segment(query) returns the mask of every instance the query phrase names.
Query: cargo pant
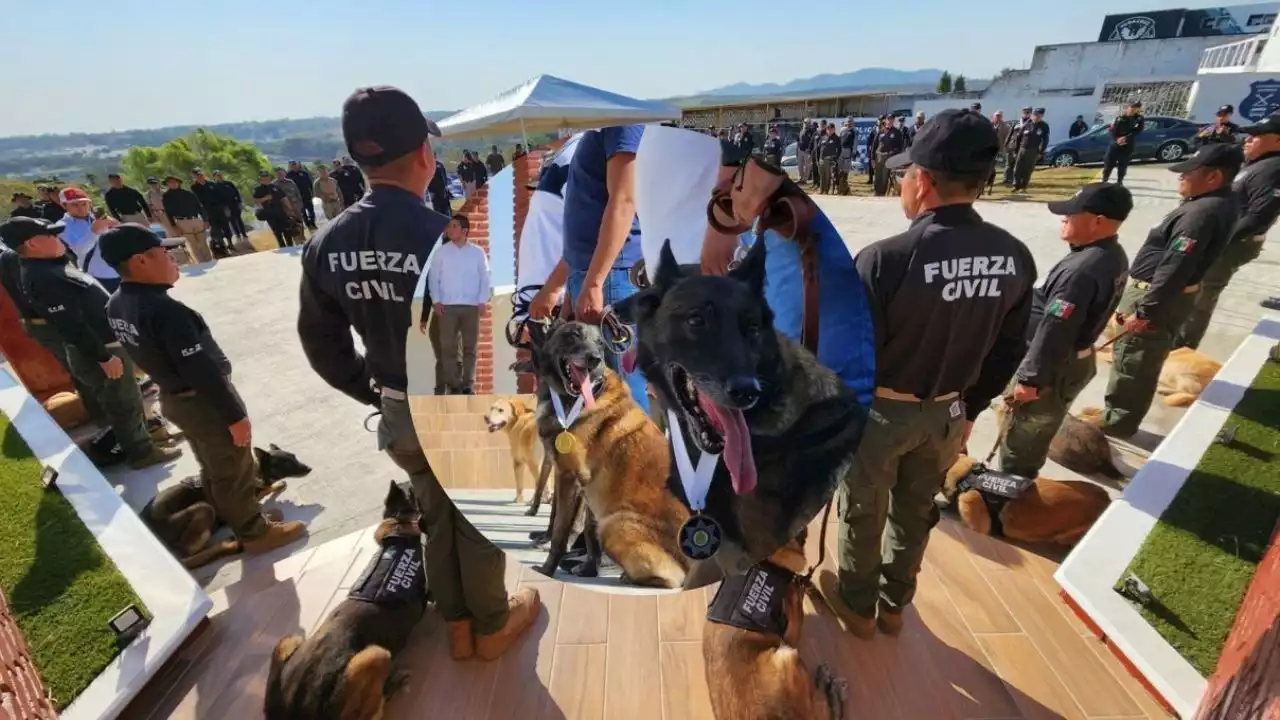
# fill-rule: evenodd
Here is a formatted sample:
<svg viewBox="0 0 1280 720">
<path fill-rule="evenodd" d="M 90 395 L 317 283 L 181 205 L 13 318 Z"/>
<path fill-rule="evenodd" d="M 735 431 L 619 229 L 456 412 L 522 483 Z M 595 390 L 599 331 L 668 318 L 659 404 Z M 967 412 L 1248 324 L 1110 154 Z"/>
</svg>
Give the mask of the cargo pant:
<svg viewBox="0 0 1280 720">
<path fill-rule="evenodd" d="M 185 241 L 193 262 L 197 264 L 212 262 L 214 258 L 209 242 L 204 220 L 196 216 L 196 218 L 175 218 L 175 224 Z"/>
<path fill-rule="evenodd" d="M 76 374 L 71 372 L 67 346 L 60 333 L 43 319 L 24 321 L 23 325 L 28 335 L 55 357 L 71 377 L 74 388 L 91 420 L 102 429 L 110 427 L 110 422 L 92 387 L 86 383 Z"/>
<path fill-rule="evenodd" d="M 1203 339 L 1221 295 L 1237 271 L 1260 256 L 1265 236 L 1256 236 L 1231 242 L 1222 252 L 1203 277 L 1190 314 L 1180 329 L 1177 345 L 1197 349 Z"/>
<path fill-rule="evenodd" d="M 916 590 L 916 580 L 926 550 L 929 534 L 940 518 L 933 496 L 941 490 L 947 472 L 962 450 L 965 419 L 962 403 L 955 398 L 912 402 L 876 397 L 872 403 L 865 433 L 857 451 L 852 471 L 838 491 L 837 505 L 840 522 L 838 557 L 841 600 L 853 611 L 865 617 L 875 617 L 878 602 L 896 613 L 911 603 Z"/>
<path fill-rule="evenodd" d="M 1175 335 L 1190 313 L 1195 301 L 1194 294 L 1185 293 L 1173 297 L 1164 312 L 1167 322 L 1163 324 L 1154 324 L 1147 333 L 1126 335 L 1115 342 L 1112 367 L 1106 392 L 1106 407 L 1103 418 L 1103 427 L 1114 434 L 1123 435 L 1135 434 L 1149 409 L 1157 391 L 1160 372 L 1164 363 L 1174 346 Z M 1116 312 L 1128 317 L 1145 295 L 1148 282 L 1132 281 L 1123 294 Z"/>
<path fill-rule="evenodd" d="M 874 192 L 876 196 L 883 196 L 887 195 L 889 186 L 889 179 L 891 170 L 887 167 L 887 161 L 890 156 L 884 153 L 877 153 L 875 164 L 874 185 Z"/>
<path fill-rule="evenodd" d="M 387 397 L 385 393 L 381 400 L 381 415 L 377 431 L 379 447 L 408 475 L 422 514 L 421 523 L 427 538 L 425 559 L 428 584 L 441 615 L 448 622 L 471 620 L 474 634 L 489 635 L 499 631 L 506 624 L 509 612 L 505 581 L 505 554 L 484 537 L 457 509 L 441 486 L 421 448 L 406 399 Z"/>
<path fill-rule="evenodd" d="M 1038 148 L 1023 148 L 1018 151 L 1015 163 L 1013 181 L 1014 189 L 1026 189 L 1029 185 L 1033 173 L 1040 154 Z"/>
<path fill-rule="evenodd" d="M 444 373 L 444 386 L 448 392 L 470 394 L 474 386 L 480 318 L 479 308 L 471 305 L 445 305 L 442 314 L 439 318 L 440 356 L 447 359 L 455 358 L 461 355 L 462 360 L 460 372 L 456 362 L 444 362 L 440 367 Z"/>
<path fill-rule="evenodd" d="M 1045 463 L 1051 442 L 1075 400 L 1097 373 L 1096 358 L 1091 347 L 1083 351 L 1074 352 L 1062 363 L 1051 386 L 1040 389 L 1038 397 L 1034 400 L 1017 406 L 1006 421 L 1009 425 L 1000 447 L 1000 467 L 1005 472 L 1031 478 L 1036 477 Z M 1016 378 L 1010 383 L 1010 392 L 1017 382 Z"/>
<path fill-rule="evenodd" d="M 200 397 L 194 390 L 178 394 L 161 393 L 160 400 L 163 415 L 182 430 L 199 466 L 206 499 L 214 508 L 218 518 L 227 524 L 240 541 L 258 538 L 267 532 L 268 526 L 256 495 L 257 473 L 252 446 L 239 447 L 233 442 L 228 423 L 205 398 Z M 240 397 L 227 377 L 227 383 L 234 396 Z"/>
<path fill-rule="evenodd" d="M 117 342 L 107 346 L 110 353 L 121 360 L 124 373 L 116 380 L 109 379 L 97 361 L 84 355 L 79 349 L 70 345 L 65 346 L 71 374 L 79 380 L 101 408 L 108 424 L 114 431 L 118 442 L 127 457 L 132 460 L 149 456 L 153 449 L 153 442 L 147 428 L 142 396 L 137 383 L 135 366 L 127 354 Z"/>
<path fill-rule="evenodd" d="M 428 337 L 435 361 L 434 366 L 434 394 L 438 396 L 445 394 L 447 388 L 441 337 L 441 320 L 431 308 L 426 311 L 430 313 Z M 461 365 L 461 357 L 454 356 L 455 366 Z M 457 372 L 461 373 L 460 366 Z"/>
</svg>

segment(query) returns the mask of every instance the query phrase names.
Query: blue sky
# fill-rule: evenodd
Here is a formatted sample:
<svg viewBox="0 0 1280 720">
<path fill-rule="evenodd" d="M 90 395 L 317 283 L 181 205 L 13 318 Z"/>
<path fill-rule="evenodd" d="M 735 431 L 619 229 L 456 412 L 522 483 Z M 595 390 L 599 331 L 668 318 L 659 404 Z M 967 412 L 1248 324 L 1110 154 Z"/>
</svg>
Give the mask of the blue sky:
<svg viewBox="0 0 1280 720">
<path fill-rule="evenodd" d="M 31 31 L 7 33 L 2 47 L 7 72 L 0 74 L 0 136 L 48 132 L 99 131 L 338 114 L 344 97 L 358 85 L 389 83 L 407 89 L 425 109 L 455 109 L 479 102 L 543 72 L 640 98 L 690 94 L 740 81 L 775 82 L 878 65 L 906 69 L 937 67 L 979 78 L 1006 67 L 1025 67 L 1036 44 L 1095 40 L 1105 13 L 1120 12 L 1110 0 L 1073 0 L 1041 4 L 1033 14 L 1025 3 L 957 3 L 953 0 L 891 0 L 874 4 L 822 0 L 818 2 L 658 0 L 624 3 L 607 0 L 455 0 L 444 4 L 436 0 L 218 0 L 196 3 L 179 0 L 66 0 L 0 0 L 0 18 Z M 1139 0 L 1121 7 L 1137 11 L 1189 6 L 1185 0 Z"/>
</svg>

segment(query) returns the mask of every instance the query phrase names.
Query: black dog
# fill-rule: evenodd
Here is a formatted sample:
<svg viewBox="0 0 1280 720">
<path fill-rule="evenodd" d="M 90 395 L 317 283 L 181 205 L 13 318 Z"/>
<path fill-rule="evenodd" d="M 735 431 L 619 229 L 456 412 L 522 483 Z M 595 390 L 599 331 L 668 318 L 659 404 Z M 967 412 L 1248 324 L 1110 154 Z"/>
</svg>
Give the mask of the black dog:
<svg viewBox="0 0 1280 720">
<path fill-rule="evenodd" d="M 695 564 L 685 582 L 686 590 L 744 571 L 794 538 L 831 499 L 836 486 L 849 472 L 867 417 L 852 391 L 808 351 L 774 329 L 772 312 L 764 300 L 765 242 L 756 242 L 740 266 L 726 277 L 683 277 L 668 244 L 650 286 L 614 307 L 622 319 L 639 327 L 634 359 L 665 407 L 674 409 L 687 446 L 721 456 L 703 511 L 720 525 L 723 539 L 714 561 Z M 688 502 L 677 472 L 672 472 L 671 491 Z"/>
</svg>

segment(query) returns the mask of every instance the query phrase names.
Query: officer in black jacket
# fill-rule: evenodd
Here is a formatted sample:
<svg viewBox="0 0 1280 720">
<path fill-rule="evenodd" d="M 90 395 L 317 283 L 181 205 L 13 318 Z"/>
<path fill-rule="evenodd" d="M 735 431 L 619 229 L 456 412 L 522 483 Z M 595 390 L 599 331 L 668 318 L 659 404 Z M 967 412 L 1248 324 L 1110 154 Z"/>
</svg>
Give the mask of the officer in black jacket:
<svg viewBox="0 0 1280 720">
<path fill-rule="evenodd" d="M 1194 348 L 1198 347 L 1208 327 L 1219 298 L 1237 271 L 1260 256 L 1266 236 L 1280 214 L 1280 112 L 1239 130 L 1247 136 L 1243 148 L 1246 164 L 1236 177 L 1233 188 L 1241 213 L 1224 248 L 1203 276 L 1193 309 L 1181 328 L 1178 345 Z"/>
<path fill-rule="evenodd" d="M 770 127 L 764 144 L 763 151 L 765 161 L 771 164 L 775 167 L 781 167 L 781 160 L 784 152 L 784 148 L 780 133 L 776 126 Z"/>
<path fill-rule="evenodd" d="M 1025 191 L 1029 184 L 1033 171 L 1048 145 L 1050 133 L 1049 125 L 1043 120 L 1045 108 L 1036 108 L 1033 112 L 1030 121 L 1022 124 L 1018 131 L 1018 150 L 1014 171 L 1013 192 Z"/>
<path fill-rule="evenodd" d="M 1202 278 L 1230 239 L 1239 214 L 1239 204 L 1230 187 L 1243 162 L 1242 150 L 1235 144 L 1214 143 L 1205 146 L 1188 159 L 1169 168 L 1180 175 L 1178 191 L 1185 201 L 1152 230 L 1131 264 L 1131 281 L 1117 309 L 1117 319 L 1122 319 L 1125 336 L 1116 341 L 1104 413 L 1096 421 L 1105 433 L 1121 439 L 1135 435 L 1149 408 L 1157 388 L 1161 368 L 1175 344 L 1176 336 L 1193 309 Z"/>
<path fill-rule="evenodd" d="M 190 191 L 196 196 L 205 212 L 205 216 L 210 228 L 210 245 L 216 257 L 223 257 L 231 253 L 231 230 L 224 204 L 225 196 L 223 189 L 216 183 L 208 180 L 202 169 L 196 167 L 193 171 L 193 180 Z"/>
<path fill-rule="evenodd" d="M 826 194 L 836 190 L 838 163 L 841 149 L 840 138 L 836 135 L 834 124 L 828 124 L 823 133 L 815 142 L 819 173 L 819 193 Z M 741 148 L 737 148 L 740 157 L 746 157 L 741 155 Z"/>
<path fill-rule="evenodd" d="M 1213 124 L 1204 126 L 1199 132 L 1196 137 L 1200 147 L 1205 145 L 1218 143 L 1229 144 L 1236 144 L 1239 126 L 1231 121 L 1234 111 L 1234 107 L 1229 104 L 1220 107 L 1216 114 L 1216 119 Z"/>
<path fill-rule="evenodd" d="M 343 198 L 344 208 L 349 207 L 359 201 L 363 196 L 366 190 L 365 178 L 359 169 L 350 163 L 350 158 L 344 158 L 340 161 L 334 159 L 331 175 L 337 182 Z"/>
<path fill-rule="evenodd" d="M 29 218 L 15 218 L 0 226 L 3 242 L 21 257 L 21 293 L 34 320 L 45 320 L 64 342 L 69 371 L 78 378 L 91 402 L 96 404 L 115 433 L 118 443 L 133 467 L 139 469 L 172 461 L 181 455 L 180 449 L 156 446 L 148 427 L 133 362 L 114 336 L 107 319 L 106 308 L 109 295 L 97 281 L 67 261 L 65 245 L 57 235 L 63 230 L 60 224 Z"/>
<path fill-rule="evenodd" d="M 886 196 L 889 187 L 890 171 L 887 165 L 887 161 L 890 157 L 902 153 L 907 147 L 906 137 L 903 128 L 897 126 L 892 116 L 885 116 L 874 141 L 875 173 L 874 191 L 876 196 Z"/>
<path fill-rule="evenodd" d="M 1013 123 L 1006 142 L 1005 153 L 1005 164 L 1003 176 L 1003 185 L 1010 186 L 1014 185 L 1014 174 L 1016 161 L 1021 140 L 1021 131 L 1026 124 L 1032 122 L 1032 107 L 1022 107 L 1019 119 Z"/>
<path fill-rule="evenodd" d="M 181 274 L 164 249 L 172 241 L 162 241 L 141 225 L 123 224 L 106 232 L 98 239 L 102 256 L 119 274 L 123 283 L 104 308 L 114 336 L 159 386 L 162 411 L 185 432 L 200 469 L 206 491 L 219 519 L 227 524 L 248 553 L 259 554 L 287 545 L 306 533 L 302 522 L 282 522 L 279 512 L 263 513 L 256 495 L 257 482 L 250 421 L 244 404 L 230 380 L 231 366 L 201 315 L 167 294 Z"/>
<path fill-rule="evenodd" d="M 133 222 L 148 225 L 153 221 L 150 209 L 144 196 L 137 190 L 124 184 L 119 174 L 112 173 L 108 175 L 109 187 L 104 194 L 104 198 L 108 211 L 113 217 L 122 222 Z"/>
<path fill-rule="evenodd" d="M 31 196 L 21 191 L 12 194 L 11 199 L 12 206 L 10 212 L 10 217 L 17 217 L 42 218 L 41 208 L 33 205 Z"/>
<path fill-rule="evenodd" d="M 214 184 L 219 192 L 222 204 L 226 212 L 227 224 L 230 229 L 232 238 L 237 237 L 243 241 L 248 242 L 247 230 L 243 221 L 243 199 L 241 193 L 233 182 L 226 180 L 222 172 L 215 169 L 212 174 Z M 230 242 L 234 250 L 234 242 Z"/>
<path fill-rule="evenodd" d="M 407 401 L 406 337 L 410 327 L 413 298 L 429 254 L 450 219 L 427 208 L 423 199 L 436 167 L 429 137 L 440 132 L 409 96 L 396 88 L 384 86 L 357 90 L 345 102 L 342 115 L 343 136 L 350 154 L 368 175 L 373 187 L 367 198 L 318 231 L 303 249 L 298 332 L 311 367 L 333 387 L 382 412 L 377 431 L 379 445 L 408 475 L 423 513 L 422 524 L 429 541 L 425 555 L 430 588 L 448 626 L 452 658 L 459 660 L 475 655 L 490 661 L 500 655 L 531 625 L 538 613 L 538 593 L 525 588 L 508 599 L 504 584 L 505 557 L 452 505 L 419 445 Z M 355 349 L 351 329 L 359 334 L 367 351 L 363 358 Z"/>
<path fill-rule="evenodd" d="M 438 213 L 447 216 L 451 216 L 450 193 L 448 189 L 448 178 L 446 169 L 442 162 L 437 159 L 435 172 L 428 188 L 428 193 L 432 209 Z"/>
<path fill-rule="evenodd" d="M 810 177 L 809 171 L 812 163 L 811 151 L 814 137 L 816 133 L 816 123 L 811 124 L 807 118 L 802 124 L 802 128 L 797 143 L 797 158 L 798 172 L 800 177 L 799 182 L 803 184 L 809 183 Z"/>
<path fill-rule="evenodd" d="M 1093 344 L 1106 327 L 1118 303 L 1127 278 L 1129 260 L 1118 239 L 1119 229 L 1133 208 L 1132 194 L 1121 185 L 1098 183 L 1087 185 L 1071 200 L 1048 203 L 1049 212 L 1062 217 L 1060 237 L 1070 245 L 1070 252 L 1049 272 L 1042 287 L 1035 289 L 1031 317 L 1027 330 L 1028 350 L 1018 369 L 1007 396 L 1012 407 L 1001 449 L 1001 467 L 1003 471 L 1034 479 L 1044 465 L 1051 442 L 1075 399 L 1097 373 Z"/>
<path fill-rule="evenodd" d="M 1141 112 L 1141 101 L 1131 102 L 1125 113 L 1116 117 L 1113 121 L 1109 130 L 1112 140 L 1104 157 L 1102 182 L 1109 182 L 1112 170 L 1115 169 L 1118 183 L 1123 184 L 1139 134 L 1143 131 L 1146 121 Z"/>
<path fill-rule="evenodd" d="M 921 128 L 910 150 L 887 160 L 888 170 L 906 168 L 901 183 L 901 204 L 912 223 L 905 233 L 868 245 L 855 259 L 874 323 L 877 386 L 866 430 L 852 471 L 840 490 L 841 526 L 837 574 L 823 572 L 818 582 L 826 599 L 858 638 L 871 639 L 877 626 L 890 635 L 901 631 L 903 610 L 912 600 L 930 531 L 940 518 L 932 498 L 941 489 L 946 471 L 965 446 L 973 421 L 1008 384 L 1023 354 L 1036 271 L 1032 255 L 1020 240 L 981 219 L 972 205 L 989 176 L 999 150 L 996 130 L 988 119 L 969 110 L 946 109 Z M 881 553 L 887 510 L 889 524 L 885 559 Z"/>
</svg>

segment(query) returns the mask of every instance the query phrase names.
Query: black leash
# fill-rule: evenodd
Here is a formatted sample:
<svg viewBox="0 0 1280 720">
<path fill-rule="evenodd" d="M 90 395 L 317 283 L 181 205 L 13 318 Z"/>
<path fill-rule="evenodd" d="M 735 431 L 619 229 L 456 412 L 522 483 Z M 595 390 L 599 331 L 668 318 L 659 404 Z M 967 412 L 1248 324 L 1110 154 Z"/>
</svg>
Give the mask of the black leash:
<svg viewBox="0 0 1280 720">
<path fill-rule="evenodd" d="M 519 288 L 513 294 L 511 299 L 513 311 L 505 329 L 505 333 L 508 344 L 514 348 L 532 350 L 533 346 L 528 331 L 530 323 L 538 323 L 546 325 L 550 328 L 563 313 L 563 304 L 555 305 L 548 320 L 536 320 L 530 317 L 530 306 L 543 285 L 528 285 Z M 619 355 L 626 353 L 634 342 L 634 333 L 629 325 L 623 322 L 610 306 L 605 308 L 599 324 L 607 348 L 613 353 Z"/>
</svg>

